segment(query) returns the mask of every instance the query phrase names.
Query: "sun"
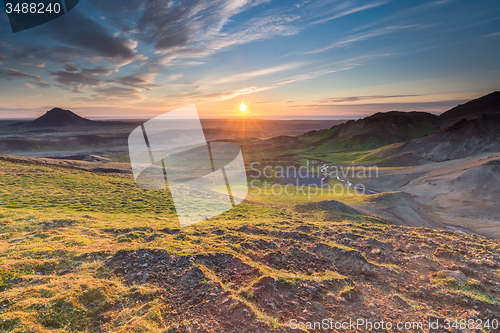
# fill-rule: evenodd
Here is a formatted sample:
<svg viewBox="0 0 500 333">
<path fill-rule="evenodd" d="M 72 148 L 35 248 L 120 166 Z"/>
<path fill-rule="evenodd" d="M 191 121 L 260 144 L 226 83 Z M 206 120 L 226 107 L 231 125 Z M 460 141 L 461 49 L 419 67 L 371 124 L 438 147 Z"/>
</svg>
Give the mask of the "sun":
<svg viewBox="0 0 500 333">
<path fill-rule="evenodd" d="M 241 112 L 245 112 L 247 108 L 245 104 L 242 103 L 240 106 L 240 110 Z"/>
</svg>

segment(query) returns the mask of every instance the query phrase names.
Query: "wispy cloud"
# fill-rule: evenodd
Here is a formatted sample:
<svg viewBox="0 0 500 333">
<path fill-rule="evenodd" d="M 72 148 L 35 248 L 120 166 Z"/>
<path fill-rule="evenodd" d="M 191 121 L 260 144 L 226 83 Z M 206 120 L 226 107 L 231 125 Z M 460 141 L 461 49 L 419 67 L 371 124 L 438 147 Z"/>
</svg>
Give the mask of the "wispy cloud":
<svg viewBox="0 0 500 333">
<path fill-rule="evenodd" d="M 276 83 L 275 86 L 280 86 L 300 81 L 309 80 L 318 77 L 322 75 L 338 72 L 348 70 L 354 68 L 354 66 L 350 67 L 349 67 L 334 69 L 329 69 L 321 70 L 304 74 L 295 75 L 286 79 Z"/>
<path fill-rule="evenodd" d="M 390 22 L 394 23 L 395 21 L 418 15 L 419 13 L 434 9 L 437 7 L 445 5 L 450 4 L 458 0 L 436 0 L 438 1 L 433 1 L 417 5 L 413 7 L 403 10 L 399 11 L 396 13 L 385 17 L 379 20 L 374 21 L 356 28 L 352 30 L 353 32 L 365 30 L 365 29 Z"/>
<path fill-rule="evenodd" d="M 173 98 L 177 99 L 181 101 L 190 101 L 191 103 L 194 101 L 206 102 L 221 101 L 229 100 L 239 96 L 251 94 L 276 88 L 275 86 L 264 86 L 260 87 L 256 86 L 250 86 L 244 88 L 231 90 L 222 92 L 215 92 L 211 93 L 207 92 L 203 92 L 191 91 L 183 93 L 170 94 L 163 97 L 171 99 Z"/>
<path fill-rule="evenodd" d="M 324 47 L 309 51 L 305 54 L 313 54 L 323 52 L 330 49 L 335 48 L 346 47 L 358 42 L 364 41 L 369 39 L 375 37 L 391 34 L 399 31 L 414 28 L 419 26 L 417 23 L 412 25 L 403 25 L 391 26 L 377 29 L 370 31 L 352 35 L 338 40 Z"/>
<path fill-rule="evenodd" d="M 31 84 L 32 86 L 41 87 L 50 87 L 50 85 L 44 81 L 42 77 L 35 75 L 30 74 L 14 69 L 7 68 L 5 69 L 0 69 L 0 77 L 2 77 L 6 79 L 6 80 L 23 79 L 27 78 L 32 80 Z"/>
<path fill-rule="evenodd" d="M 78 97 L 72 98 L 73 101 L 82 103 L 89 102 L 108 105 L 123 105 L 127 103 L 140 101 L 145 99 L 141 90 L 137 88 L 124 87 L 120 87 L 112 86 L 114 87 L 92 88 L 93 93 L 88 97 Z"/>
<path fill-rule="evenodd" d="M 58 71 L 49 73 L 54 77 L 54 80 L 62 86 L 70 87 L 79 86 L 83 88 L 100 86 L 104 84 L 102 80 L 98 78 L 90 77 L 82 73 L 71 72 L 61 71 Z"/>
<path fill-rule="evenodd" d="M 220 79 L 215 82 L 217 83 L 225 83 L 229 82 L 246 80 L 264 76 L 272 74 L 297 68 L 303 65 L 302 63 L 292 63 L 271 67 L 258 70 L 239 74 L 231 75 Z"/>
<path fill-rule="evenodd" d="M 350 102 L 379 99 L 401 98 L 408 97 L 416 97 L 421 95 L 374 95 L 370 96 L 357 96 L 343 97 L 325 98 L 314 101 L 320 104 L 328 104 L 335 103 Z"/>
<path fill-rule="evenodd" d="M 322 69 L 308 72 L 301 74 L 297 74 L 286 77 L 272 83 L 261 86 L 252 86 L 240 89 L 232 90 L 228 92 L 222 92 L 209 93 L 205 92 L 183 93 L 168 95 L 171 98 L 180 98 L 190 100 L 196 99 L 203 102 L 225 100 L 234 98 L 243 95 L 275 89 L 279 88 L 286 85 L 302 81 L 310 80 L 325 75 L 348 70 L 358 67 L 366 61 L 372 59 L 380 57 L 384 57 L 393 54 L 383 53 L 374 53 L 372 54 L 366 54 L 362 56 L 347 59 L 324 65 Z M 266 75 L 294 68 L 306 64 L 300 63 L 292 63 L 254 71 L 237 75 L 231 78 L 232 81 L 236 76 L 240 79 L 245 78 L 251 78 L 262 75 Z"/>
<path fill-rule="evenodd" d="M 174 81 L 179 79 L 183 77 L 184 75 L 182 73 L 178 73 L 176 74 L 171 74 L 167 77 L 167 81 Z"/>
<path fill-rule="evenodd" d="M 491 37 L 500 36 L 500 32 L 496 32 L 496 33 L 489 34 L 482 37 Z"/>
<path fill-rule="evenodd" d="M 116 83 L 126 86 L 137 88 L 141 88 L 147 90 L 151 90 L 156 87 L 160 87 L 160 85 L 154 83 L 154 80 L 157 75 L 156 73 L 149 73 L 145 74 L 141 73 L 139 74 L 130 75 L 121 77 L 116 80 L 109 81 Z"/>
<path fill-rule="evenodd" d="M 311 23 L 312 24 L 318 24 L 322 23 L 339 18 L 352 14 L 366 10 L 384 5 L 392 1 L 393 0 L 388 0 L 384 1 L 377 1 L 372 3 L 357 7 L 350 8 L 339 12 L 331 16 L 317 20 Z"/>
</svg>

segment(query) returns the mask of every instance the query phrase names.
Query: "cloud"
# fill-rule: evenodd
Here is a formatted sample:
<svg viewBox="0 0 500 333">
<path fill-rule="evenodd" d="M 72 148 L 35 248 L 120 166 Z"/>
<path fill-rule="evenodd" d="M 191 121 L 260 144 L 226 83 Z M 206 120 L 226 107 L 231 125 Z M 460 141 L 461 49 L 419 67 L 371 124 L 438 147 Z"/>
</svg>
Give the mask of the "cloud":
<svg viewBox="0 0 500 333">
<path fill-rule="evenodd" d="M 78 71 L 78 65 L 76 63 L 72 62 L 67 62 L 63 64 L 63 68 L 68 72 L 74 72 Z"/>
<path fill-rule="evenodd" d="M 176 59 L 199 58 L 208 56 L 219 50 L 235 45 L 245 44 L 257 40 L 267 39 L 274 36 L 296 34 L 300 29 L 290 24 L 300 16 L 295 15 L 283 15 L 275 11 L 258 16 L 235 25 L 231 25 L 232 17 L 256 6 L 270 1 L 268 0 L 193 0 L 188 2 L 163 0 L 138 2 L 129 0 L 109 0 L 105 2 L 96 0 L 91 0 L 92 4 L 105 14 L 107 20 L 120 30 L 122 34 L 130 37 L 142 43 L 153 45 L 154 49 L 164 55 L 150 60 L 148 65 L 152 66 L 157 65 L 174 64 Z"/>
<path fill-rule="evenodd" d="M 183 99 L 190 101 L 191 102 L 196 99 L 206 102 L 209 101 L 216 101 L 229 100 L 238 96 L 260 92 L 278 88 L 284 85 L 300 81 L 307 80 L 326 74 L 333 73 L 350 69 L 355 67 L 343 67 L 345 68 L 325 69 L 301 75 L 295 75 L 267 86 L 252 86 L 240 89 L 232 90 L 224 92 L 206 93 L 208 92 L 192 92 L 172 94 L 163 97 Z"/>
<path fill-rule="evenodd" d="M 182 78 L 184 75 L 181 73 L 177 73 L 179 74 L 172 74 L 167 77 L 167 81 L 172 81 Z"/>
<path fill-rule="evenodd" d="M 87 17 L 77 11 L 73 11 L 45 25 L 44 24 L 40 32 L 58 41 L 74 47 L 94 57 L 94 59 L 104 59 L 111 60 L 121 65 L 127 64 L 133 61 L 136 57 L 135 49 L 137 46 L 137 42 L 130 39 L 110 34 L 109 30 L 105 28 L 89 17 Z"/>
<path fill-rule="evenodd" d="M 118 83 L 122 85 L 149 90 L 155 87 L 160 87 L 160 85 L 154 84 L 153 81 L 157 74 L 155 73 L 151 73 L 147 74 L 138 74 L 121 77 L 112 82 Z"/>
<path fill-rule="evenodd" d="M 30 86 L 43 87 L 50 87 L 50 85 L 43 80 L 40 76 L 30 74 L 13 69 L 7 69 L 9 68 L 5 69 L 0 69 L 0 77 L 2 77 L 7 80 L 23 79 L 27 78 L 33 80 L 30 84 L 32 85 Z"/>
<path fill-rule="evenodd" d="M 433 10 L 437 7 L 448 4 L 458 1 L 456 0 L 436 0 L 438 1 L 433 1 L 416 5 L 416 6 L 403 10 L 399 11 L 380 20 L 372 22 L 354 29 L 353 31 L 359 31 L 388 22 L 394 23 L 396 20 L 400 20 L 409 17 L 414 17 L 423 12 L 429 10 Z"/>
<path fill-rule="evenodd" d="M 7 58 L 6 57 L 6 55 L 5 57 L 1 51 L 0 54 L 0 65 L 5 63 L 2 61 Z"/>
<path fill-rule="evenodd" d="M 392 0 L 387 0 L 385 1 L 377 1 L 372 3 L 357 7 L 354 7 L 346 10 L 340 11 L 335 14 L 331 16 L 314 21 L 312 24 L 318 24 L 322 23 L 339 18 L 355 13 L 369 9 L 384 5 L 390 2 Z"/>
<path fill-rule="evenodd" d="M 267 90 L 273 88 L 271 87 L 260 87 L 252 86 L 250 87 L 219 93 L 200 94 L 198 97 L 204 100 L 221 101 L 225 100 L 229 100 L 242 95 L 245 95 L 254 93 Z"/>
<path fill-rule="evenodd" d="M 109 76 L 113 74 L 115 72 L 117 72 L 117 70 L 105 68 L 103 67 L 96 67 L 98 68 L 90 69 L 85 69 L 85 68 L 81 70 L 81 73 L 86 76 L 90 77 L 103 76 Z"/>
<path fill-rule="evenodd" d="M 268 39 L 277 36 L 287 36 L 297 34 L 300 30 L 300 28 L 292 25 L 292 22 L 297 20 L 301 17 L 297 15 L 282 15 L 274 14 L 263 17 L 253 19 L 243 25 L 243 28 L 231 34 L 219 34 L 207 45 L 207 49 L 213 51 L 222 49 L 230 46 L 246 44 L 255 41 Z"/>
<path fill-rule="evenodd" d="M 175 48 L 184 47 L 191 43 L 197 43 L 206 45 L 205 41 L 209 41 L 219 37 L 223 37 L 221 33 L 222 28 L 229 22 L 230 17 L 258 5 L 266 1 L 234 0 L 221 0 L 217 1 L 207 0 L 199 0 L 197 1 L 192 1 L 188 4 L 182 2 L 175 6 L 169 1 L 163 1 L 147 2 L 137 27 L 139 32 L 137 36 L 154 41 L 155 49 L 167 51 Z M 203 47 L 203 45 L 199 45 L 196 47 Z"/>
<path fill-rule="evenodd" d="M 56 72 L 50 72 L 51 75 L 54 76 L 54 80 L 58 83 L 63 86 L 69 86 L 80 85 L 84 88 L 89 86 L 93 87 L 102 85 L 103 81 L 95 78 L 89 77 L 81 73 L 70 72 L 62 71 L 58 71 Z"/>
<path fill-rule="evenodd" d="M 352 102 L 366 100 L 380 99 L 395 98 L 414 97 L 421 96 L 419 95 L 373 95 L 371 96 L 357 96 L 347 97 L 325 98 L 314 101 L 321 104 L 341 103 L 344 102 Z"/>
<path fill-rule="evenodd" d="M 117 98 L 115 97 L 124 98 L 130 98 L 134 96 L 134 95 L 138 95 L 140 94 L 140 90 L 139 89 L 131 88 L 117 87 L 113 86 L 113 87 L 102 88 L 98 88 L 94 89 L 94 93 L 95 92 L 97 96 L 101 96 L 110 97 Z"/>
<path fill-rule="evenodd" d="M 500 36 L 500 32 L 496 32 L 496 33 L 489 34 L 482 37 L 491 37 Z M 1 61 L 1 57 L 0 59 Z"/>
<path fill-rule="evenodd" d="M 303 64 L 297 63 L 292 63 L 290 64 L 286 64 L 268 68 L 266 68 L 250 72 L 228 76 L 220 79 L 215 82 L 220 83 L 224 83 L 236 81 L 240 81 L 250 79 L 257 77 L 269 75 L 275 73 L 292 69 L 296 68 L 301 66 Z"/>
<path fill-rule="evenodd" d="M 22 65 L 27 66 L 35 66 L 39 68 L 45 68 L 45 63 L 36 64 L 36 65 L 33 63 L 21 63 Z"/>
<path fill-rule="evenodd" d="M 78 65 L 71 62 L 67 62 L 62 65 L 66 71 L 48 72 L 54 77 L 54 81 L 58 83 L 60 88 L 69 89 L 74 93 L 81 93 L 85 89 L 89 87 L 98 87 L 106 84 L 101 77 L 110 75 L 118 70 L 101 67 L 91 68 L 84 68 L 78 73 Z M 115 82 L 111 80 L 110 82 Z"/>
<path fill-rule="evenodd" d="M 381 28 L 366 32 L 355 34 L 338 40 L 324 47 L 314 50 L 308 52 L 305 54 L 313 54 L 323 52 L 330 49 L 350 46 L 352 44 L 366 40 L 371 38 L 390 34 L 399 31 L 417 27 L 419 25 L 413 24 L 415 25 L 404 25 L 392 26 Z"/>
<path fill-rule="evenodd" d="M 351 66 L 347 67 L 334 69 L 329 69 L 321 70 L 305 74 L 303 74 L 295 75 L 279 82 L 275 83 L 275 86 L 280 86 L 300 81 L 309 80 L 317 77 L 323 75 L 351 69 L 355 68 L 353 67 L 355 66 Z"/>
<path fill-rule="evenodd" d="M 73 98 L 74 101 L 81 102 L 90 102 L 105 103 L 106 105 L 119 103 L 121 106 L 125 102 L 139 101 L 144 99 L 141 93 L 141 89 L 134 88 L 111 86 L 113 87 L 95 88 L 93 90 L 93 94 L 90 95 L 90 97 L 83 97 Z"/>
<path fill-rule="evenodd" d="M 181 100 L 186 100 L 192 103 L 194 99 L 195 100 L 206 102 L 211 101 L 220 101 L 229 100 L 242 95 L 245 95 L 263 91 L 276 88 L 277 87 L 271 86 L 260 87 L 254 86 L 244 88 L 240 89 L 236 89 L 222 92 L 216 92 L 212 93 L 189 91 L 191 92 L 179 93 L 166 95 L 163 97 L 171 99 L 174 98 Z"/>
<path fill-rule="evenodd" d="M 44 46 L 38 45 L 31 45 L 27 46 L 19 46 L 13 51 L 12 58 L 16 60 L 23 60 L 51 62 L 67 62 L 69 58 L 76 58 L 81 57 L 81 50 L 77 50 L 72 47 L 59 46 L 50 49 Z"/>
</svg>

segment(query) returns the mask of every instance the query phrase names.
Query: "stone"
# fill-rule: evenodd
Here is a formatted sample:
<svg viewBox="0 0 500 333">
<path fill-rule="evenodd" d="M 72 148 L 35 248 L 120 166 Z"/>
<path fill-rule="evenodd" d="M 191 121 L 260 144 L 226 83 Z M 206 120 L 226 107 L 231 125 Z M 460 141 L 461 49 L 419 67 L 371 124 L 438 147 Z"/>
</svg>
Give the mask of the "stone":
<svg viewBox="0 0 500 333">
<path fill-rule="evenodd" d="M 318 302 L 313 302 L 313 307 L 315 311 L 319 313 L 323 313 L 325 310 L 325 306 L 322 304 Z"/>
<path fill-rule="evenodd" d="M 441 272 L 446 276 L 450 278 L 453 278 L 460 282 L 461 282 L 467 278 L 465 274 L 460 270 L 453 271 L 451 270 L 446 270 Z"/>
<path fill-rule="evenodd" d="M 376 271 L 375 270 L 372 266 L 368 264 L 364 264 L 361 269 L 362 273 L 367 276 L 374 276 L 376 275 Z"/>
<path fill-rule="evenodd" d="M 334 295 L 328 294 L 330 295 L 326 295 L 325 300 L 326 302 L 331 304 L 335 303 L 336 299 Z"/>
</svg>

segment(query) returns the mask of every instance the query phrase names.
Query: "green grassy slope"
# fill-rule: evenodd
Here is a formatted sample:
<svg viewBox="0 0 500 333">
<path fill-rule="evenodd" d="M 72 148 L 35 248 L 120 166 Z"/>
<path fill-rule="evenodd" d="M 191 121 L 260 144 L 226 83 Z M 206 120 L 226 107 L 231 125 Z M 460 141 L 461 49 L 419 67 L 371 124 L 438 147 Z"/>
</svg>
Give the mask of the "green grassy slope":
<svg viewBox="0 0 500 333">
<path fill-rule="evenodd" d="M 166 192 L 145 190 L 136 187 L 131 176 L 101 174 L 49 166 L 38 166 L 0 161 L 0 332 L 185 332 L 189 331 L 230 332 L 244 328 L 252 332 L 288 332 L 289 320 L 298 316 L 311 320 L 324 316 L 343 318 L 350 316 L 366 317 L 376 310 L 384 320 L 422 320 L 430 315 L 440 316 L 440 310 L 449 305 L 447 316 L 460 317 L 471 304 L 478 304 L 477 314 L 497 313 L 498 294 L 478 281 L 466 281 L 480 291 L 462 295 L 462 288 L 452 288 L 438 275 L 420 285 L 440 293 L 439 298 L 417 296 L 408 282 L 418 281 L 420 274 L 431 274 L 426 260 L 416 266 L 406 247 L 410 245 L 439 249 L 441 244 L 447 244 L 468 259 L 497 266 L 499 244 L 474 236 L 464 236 L 458 233 L 394 227 L 367 215 L 321 208 L 314 202 L 328 200 L 340 200 L 348 204 L 364 202 L 365 197 L 354 194 L 293 195 L 264 195 L 262 191 L 273 190 L 270 185 L 258 185 L 242 204 L 218 217 L 180 229 L 170 199 Z M 495 272 L 483 271 L 488 280 L 496 280 Z M 387 256 L 374 255 L 372 248 L 383 249 Z M 376 309 L 365 306 L 376 302 Z M 462 303 L 460 297 L 469 297 Z"/>
</svg>

